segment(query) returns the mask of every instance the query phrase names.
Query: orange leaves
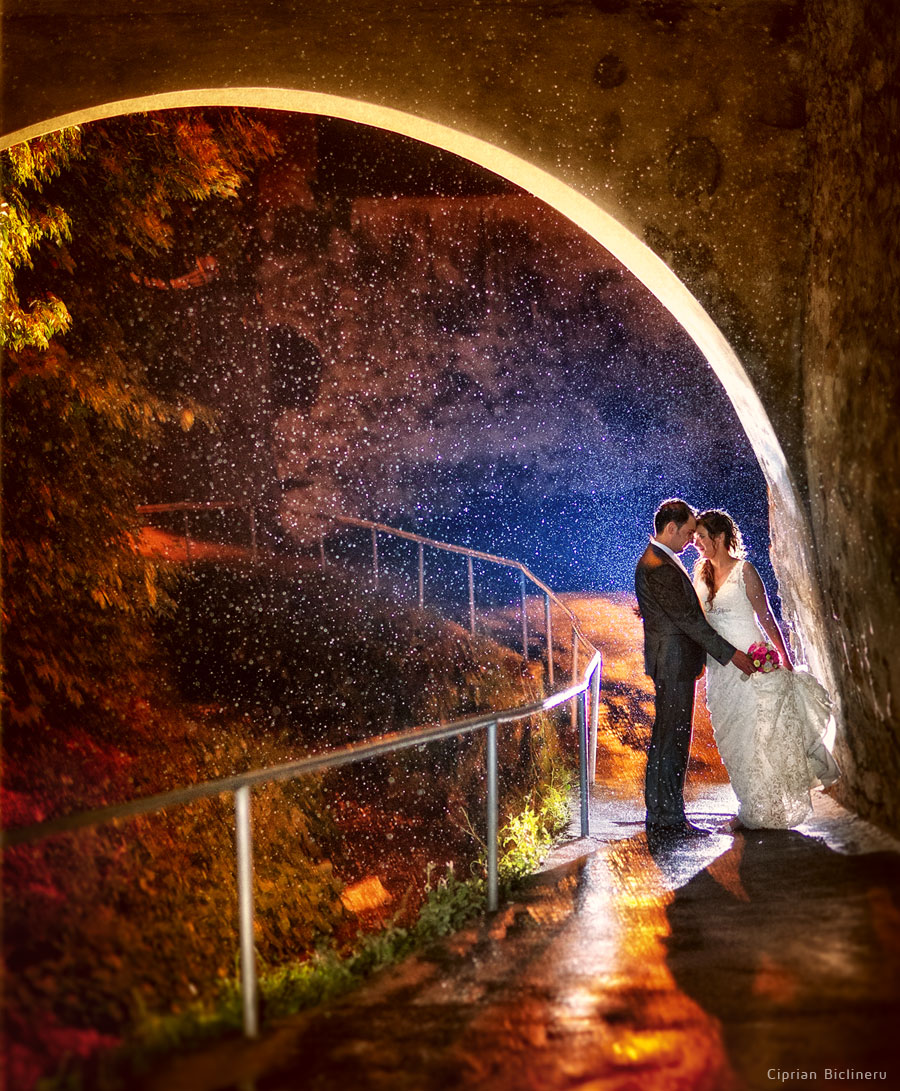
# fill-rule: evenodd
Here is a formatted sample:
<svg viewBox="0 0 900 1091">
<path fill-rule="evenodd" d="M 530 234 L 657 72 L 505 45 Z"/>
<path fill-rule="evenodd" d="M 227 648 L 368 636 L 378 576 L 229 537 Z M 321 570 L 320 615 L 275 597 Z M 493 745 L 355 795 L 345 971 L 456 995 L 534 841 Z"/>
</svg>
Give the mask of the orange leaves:
<svg viewBox="0 0 900 1091">
<path fill-rule="evenodd" d="M 152 894 L 156 891 L 153 882 L 156 876 L 154 872 L 150 870 L 143 870 L 138 878 L 138 885 L 145 893 Z"/>
<path fill-rule="evenodd" d="M 148 602 L 152 610 L 156 608 L 158 601 L 158 589 L 155 569 L 149 564 L 145 566 L 144 575 L 144 584 Z"/>
<path fill-rule="evenodd" d="M 41 352 L 33 348 L 27 348 L 17 351 L 10 352 L 6 358 L 3 377 L 5 388 L 12 391 L 22 382 L 34 379 L 51 379 L 57 377 L 63 370 L 68 356 L 60 346 L 54 345 Z"/>
<path fill-rule="evenodd" d="M 22 306 L 16 293 L 11 291 L 4 299 L 0 311 L 0 345 L 11 351 L 40 350 L 49 350 L 52 339 L 66 332 L 71 324 L 71 316 L 65 304 L 52 294 L 40 300 L 34 300 L 26 307 Z"/>
<path fill-rule="evenodd" d="M 158 256 L 172 249 L 177 231 L 190 233 L 199 204 L 233 196 L 272 142 L 260 124 L 236 121 L 234 111 L 167 111 L 102 121 L 22 143 L 3 153 L 4 201 L 0 209 L 0 339 L 7 350 L 3 373 L 4 537 L 6 700 L 16 711 L 10 722 L 22 729 L 37 721 L 36 711 L 59 701 L 109 710 L 112 678 L 120 691 L 150 648 L 149 617 L 168 602 L 155 563 L 134 550 L 142 448 L 167 421 L 187 431 L 199 423 L 212 426 L 214 415 L 191 399 L 162 396 L 148 378 L 161 355 L 155 328 L 166 329 L 165 315 L 147 305 L 144 281 L 161 270 Z M 215 273 L 215 257 L 208 257 L 189 274 L 189 287 Z"/>
<path fill-rule="evenodd" d="M 10 721 L 15 725 L 19 727 L 31 727 L 40 722 L 42 715 L 42 708 L 35 703 L 31 702 L 21 707 L 11 704 L 6 711 Z"/>
<path fill-rule="evenodd" d="M 110 149 L 99 155 L 99 163 L 105 174 L 115 177 L 122 177 L 124 174 L 124 169 L 123 162 L 120 156 L 113 155 Z"/>
<path fill-rule="evenodd" d="M 77 127 L 70 127 L 12 146 L 7 152 L 10 174 L 16 184 L 32 184 L 39 193 L 46 183 L 70 165 L 71 161 L 81 153 L 81 130 Z"/>
</svg>

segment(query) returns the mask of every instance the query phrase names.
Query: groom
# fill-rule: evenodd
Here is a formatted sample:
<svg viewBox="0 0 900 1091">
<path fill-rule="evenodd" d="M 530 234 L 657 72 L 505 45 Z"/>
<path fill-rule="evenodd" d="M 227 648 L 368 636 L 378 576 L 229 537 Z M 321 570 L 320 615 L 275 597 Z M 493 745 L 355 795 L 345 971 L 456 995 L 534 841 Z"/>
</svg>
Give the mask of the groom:
<svg viewBox="0 0 900 1091">
<path fill-rule="evenodd" d="M 691 738 L 695 683 L 703 669 L 707 652 L 722 665 L 730 661 L 747 674 L 754 672 L 748 653 L 736 649 L 709 626 L 697 595 L 679 556 L 692 539 L 696 528 L 696 512 L 681 499 L 665 500 L 654 516 L 655 535 L 636 566 L 635 587 L 645 634 L 645 670 L 656 686 L 655 715 L 647 761 L 645 781 L 646 823 L 648 833 L 676 837 L 704 836 L 707 832 L 686 821 L 683 794 Z"/>
</svg>

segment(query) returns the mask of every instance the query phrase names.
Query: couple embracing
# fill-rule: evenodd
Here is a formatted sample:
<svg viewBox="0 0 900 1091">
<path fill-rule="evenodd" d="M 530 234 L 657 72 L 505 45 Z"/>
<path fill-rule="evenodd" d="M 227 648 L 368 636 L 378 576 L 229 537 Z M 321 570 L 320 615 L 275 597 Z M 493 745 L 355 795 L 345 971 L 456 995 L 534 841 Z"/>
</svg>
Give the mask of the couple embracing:
<svg viewBox="0 0 900 1091">
<path fill-rule="evenodd" d="M 834 783 L 840 772 L 823 742 L 830 715 L 830 700 L 810 673 L 794 666 L 757 570 L 744 557 L 740 532 L 728 513 L 712 510 L 699 515 L 681 499 L 665 500 L 654 516 L 655 533 L 636 567 L 635 586 L 645 637 L 645 670 L 656 686 L 655 713 L 645 777 L 648 838 L 672 839 L 701 837 L 709 832 L 686 821 L 683 791 L 689 756 L 696 680 L 708 664 L 707 701 L 716 742 L 740 806 L 734 828 L 789 828 L 802 822 L 810 813 L 810 787 Z M 679 555 L 692 542 L 701 555 L 692 581 Z M 768 637 L 767 663 L 760 644 Z"/>
</svg>

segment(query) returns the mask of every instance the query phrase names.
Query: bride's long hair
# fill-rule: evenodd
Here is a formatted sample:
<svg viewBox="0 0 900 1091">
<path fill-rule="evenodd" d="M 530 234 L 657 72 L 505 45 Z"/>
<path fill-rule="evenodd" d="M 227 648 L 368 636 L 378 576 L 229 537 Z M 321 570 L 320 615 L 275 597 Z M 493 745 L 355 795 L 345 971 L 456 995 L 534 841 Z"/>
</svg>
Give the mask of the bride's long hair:
<svg viewBox="0 0 900 1091">
<path fill-rule="evenodd" d="M 724 545 L 730 555 L 739 560 L 745 559 L 745 552 L 742 537 L 738 526 L 726 511 L 711 509 L 700 514 L 697 518 L 697 526 L 703 526 L 712 538 L 724 534 Z M 698 562 L 701 577 L 708 588 L 708 604 L 712 604 L 716 594 L 713 565 L 708 559 L 703 559 Z"/>
</svg>

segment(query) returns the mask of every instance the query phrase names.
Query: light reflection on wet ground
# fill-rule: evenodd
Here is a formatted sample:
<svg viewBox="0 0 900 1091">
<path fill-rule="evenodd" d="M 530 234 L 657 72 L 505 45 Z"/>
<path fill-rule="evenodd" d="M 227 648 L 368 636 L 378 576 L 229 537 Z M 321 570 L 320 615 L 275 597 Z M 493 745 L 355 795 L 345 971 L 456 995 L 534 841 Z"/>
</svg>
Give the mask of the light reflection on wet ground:
<svg viewBox="0 0 900 1091">
<path fill-rule="evenodd" d="M 690 775 L 687 811 L 713 834 L 705 840 L 651 853 L 644 831 L 641 791 L 649 687 L 636 656 L 636 618 L 628 619 L 627 605 L 580 599 L 571 603 L 589 628 L 606 633 L 606 717 L 590 808 L 591 836 L 583 840 L 574 825 L 515 903 L 369 983 L 350 998 L 271 1026 L 256 1044 L 234 1041 L 174 1063 L 146 1084 L 155 1091 L 334 1089 L 550 1091 L 571 1087 L 601 1091 L 707 1091 L 808 1086 L 809 1078 L 786 1079 L 789 1072 L 817 1072 L 817 1082 L 838 1089 L 871 1085 L 825 1072 L 885 1070 L 880 1086 L 900 1086 L 900 855 L 897 844 L 818 793 L 815 816 L 797 831 L 726 832 L 736 805 L 702 716 Z"/>
</svg>

